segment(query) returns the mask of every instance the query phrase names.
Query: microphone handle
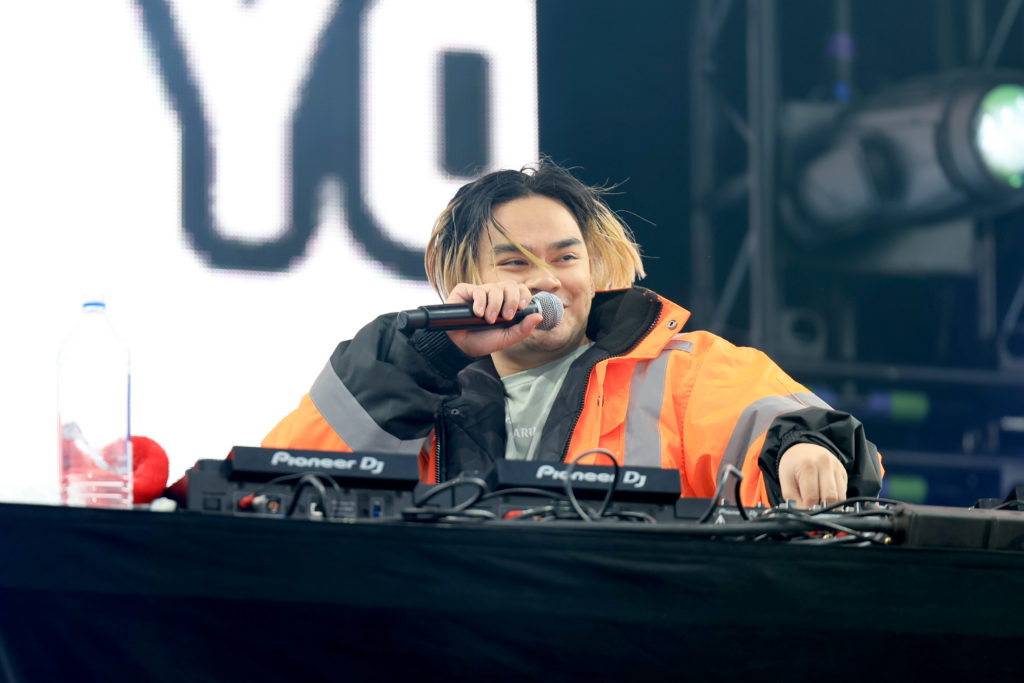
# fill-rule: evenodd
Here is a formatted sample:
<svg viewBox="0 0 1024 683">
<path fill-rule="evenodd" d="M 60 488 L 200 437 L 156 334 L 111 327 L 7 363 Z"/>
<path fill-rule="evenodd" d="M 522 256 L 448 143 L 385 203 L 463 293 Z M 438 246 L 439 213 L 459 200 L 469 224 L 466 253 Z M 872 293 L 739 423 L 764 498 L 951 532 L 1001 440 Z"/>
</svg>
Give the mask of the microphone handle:
<svg viewBox="0 0 1024 683">
<path fill-rule="evenodd" d="M 498 319 L 493 323 L 489 323 L 484 319 L 473 314 L 471 304 L 448 304 L 421 306 L 413 310 L 398 312 L 396 322 L 398 330 L 411 330 L 423 328 L 447 330 L 471 329 L 481 327 L 504 328 L 512 326 L 520 322 L 529 314 L 542 312 L 539 302 L 531 300 L 525 309 L 518 310 L 511 320 Z"/>
</svg>

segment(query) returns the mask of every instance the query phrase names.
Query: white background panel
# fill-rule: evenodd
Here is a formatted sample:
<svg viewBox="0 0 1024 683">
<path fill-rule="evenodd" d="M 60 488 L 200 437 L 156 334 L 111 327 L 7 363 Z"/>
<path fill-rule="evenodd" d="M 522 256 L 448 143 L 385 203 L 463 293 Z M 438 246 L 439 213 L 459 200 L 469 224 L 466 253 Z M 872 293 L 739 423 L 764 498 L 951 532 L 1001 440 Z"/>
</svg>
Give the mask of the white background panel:
<svg viewBox="0 0 1024 683">
<path fill-rule="evenodd" d="M 104 291 L 112 320 L 133 353 L 133 433 L 154 438 L 169 452 L 172 481 L 199 458 L 222 458 L 234 444 L 254 445 L 298 402 L 337 345 L 378 313 L 437 302 L 427 283 L 400 279 L 366 258 L 348 230 L 337 184 L 322 187 L 320 221 L 304 257 L 282 274 L 213 269 L 191 248 L 182 227 L 179 119 L 167 97 L 135 4 L 128 2 L 37 1 L 0 4 L 0 240 L 0 291 L 5 296 L 0 334 L 0 501 L 56 502 L 56 356 L 60 342 L 76 320 L 83 295 Z M 186 0 L 172 5 L 202 97 L 218 164 L 213 209 L 225 236 L 267 240 L 279 234 L 288 215 L 288 128 L 297 92 L 320 30 L 336 8 L 335 3 L 270 0 L 248 3 Z M 407 243 L 420 236 L 422 249 L 432 221 L 459 184 L 437 169 L 437 140 L 421 139 L 440 127 L 418 123 L 421 137 L 390 146 L 378 136 L 363 162 L 370 207 L 395 207 L 393 217 L 380 208 L 383 229 Z M 535 45 L 533 2 L 505 2 L 506 26 L 521 37 L 488 49 L 515 49 L 515 60 L 494 57 L 493 87 L 514 89 L 495 98 L 515 104 L 515 115 L 494 123 L 493 165 L 518 167 L 537 157 L 536 80 Z M 422 26 L 425 46 L 439 49 L 438 32 L 449 24 L 458 50 L 474 32 L 459 21 L 487 21 L 487 13 L 457 11 L 458 1 L 428 4 L 440 19 Z M 399 35 L 388 48 L 387 21 L 368 31 L 382 79 L 404 58 Z M 373 8 L 382 17 L 427 3 L 393 0 Z M 386 166 L 402 163 L 404 153 L 414 174 L 387 179 Z M 363 74 L 375 90 L 393 98 L 395 83 L 376 82 L 373 68 Z"/>
</svg>

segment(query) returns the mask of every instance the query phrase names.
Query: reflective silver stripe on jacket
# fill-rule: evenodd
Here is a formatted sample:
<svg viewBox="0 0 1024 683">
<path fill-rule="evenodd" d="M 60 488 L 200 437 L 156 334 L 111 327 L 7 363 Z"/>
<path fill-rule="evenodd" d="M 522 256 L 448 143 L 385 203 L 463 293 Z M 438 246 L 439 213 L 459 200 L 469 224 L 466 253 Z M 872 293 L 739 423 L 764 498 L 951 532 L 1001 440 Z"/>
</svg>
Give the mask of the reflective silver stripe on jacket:
<svg viewBox="0 0 1024 683">
<path fill-rule="evenodd" d="M 731 465 L 741 470 L 747 453 L 752 444 L 766 432 L 775 418 L 782 414 L 802 409 L 811 406 L 828 410 L 832 408 L 811 392 L 800 392 L 785 396 L 768 396 L 755 401 L 746 407 L 739 417 L 728 442 L 716 474 L 716 482 L 720 482 L 726 466 Z M 734 504 L 735 480 L 730 480 L 726 485 L 722 497 L 730 504 Z"/>
<path fill-rule="evenodd" d="M 670 341 L 658 356 L 650 361 L 637 363 L 630 382 L 630 397 L 626 416 L 624 440 L 624 463 L 632 466 L 649 467 L 662 467 L 662 446 L 659 422 L 664 398 L 667 373 L 670 356 L 673 351 L 692 352 L 693 342 L 676 338 Z"/>
<path fill-rule="evenodd" d="M 354 452 L 367 451 L 418 454 L 424 441 L 423 437 L 409 440 L 402 440 L 383 430 L 364 409 L 337 376 L 329 362 L 314 382 L 309 393 L 314 405 L 328 423 L 343 439 Z"/>
</svg>

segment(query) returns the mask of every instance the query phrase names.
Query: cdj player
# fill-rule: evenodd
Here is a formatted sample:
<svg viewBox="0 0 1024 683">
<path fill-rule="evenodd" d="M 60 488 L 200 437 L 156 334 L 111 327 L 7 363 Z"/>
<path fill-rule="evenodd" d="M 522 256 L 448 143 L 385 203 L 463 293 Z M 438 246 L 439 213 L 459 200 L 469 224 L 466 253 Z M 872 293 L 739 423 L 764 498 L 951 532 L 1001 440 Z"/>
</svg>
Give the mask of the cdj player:
<svg viewBox="0 0 1024 683">
<path fill-rule="evenodd" d="M 204 513 L 323 519 L 377 519 L 398 517 L 401 510 L 413 504 L 413 490 L 420 483 L 417 458 L 402 454 L 380 453 L 364 454 L 301 450 L 288 450 L 235 446 L 226 460 L 201 460 L 188 473 L 187 509 Z"/>
</svg>

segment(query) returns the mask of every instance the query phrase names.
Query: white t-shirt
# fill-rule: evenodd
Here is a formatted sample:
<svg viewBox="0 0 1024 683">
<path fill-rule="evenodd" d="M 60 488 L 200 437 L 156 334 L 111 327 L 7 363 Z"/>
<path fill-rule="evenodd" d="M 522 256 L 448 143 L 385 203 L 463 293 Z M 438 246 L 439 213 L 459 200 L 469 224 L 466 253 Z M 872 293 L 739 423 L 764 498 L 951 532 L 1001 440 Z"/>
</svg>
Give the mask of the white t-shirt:
<svg viewBox="0 0 1024 683">
<path fill-rule="evenodd" d="M 506 460 L 534 460 L 543 426 L 571 364 L 593 344 L 585 344 L 562 358 L 542 366 L 503 377 L 506 394 L 506 427 L 508 436 L 506 451 Z"/>
</svg>

